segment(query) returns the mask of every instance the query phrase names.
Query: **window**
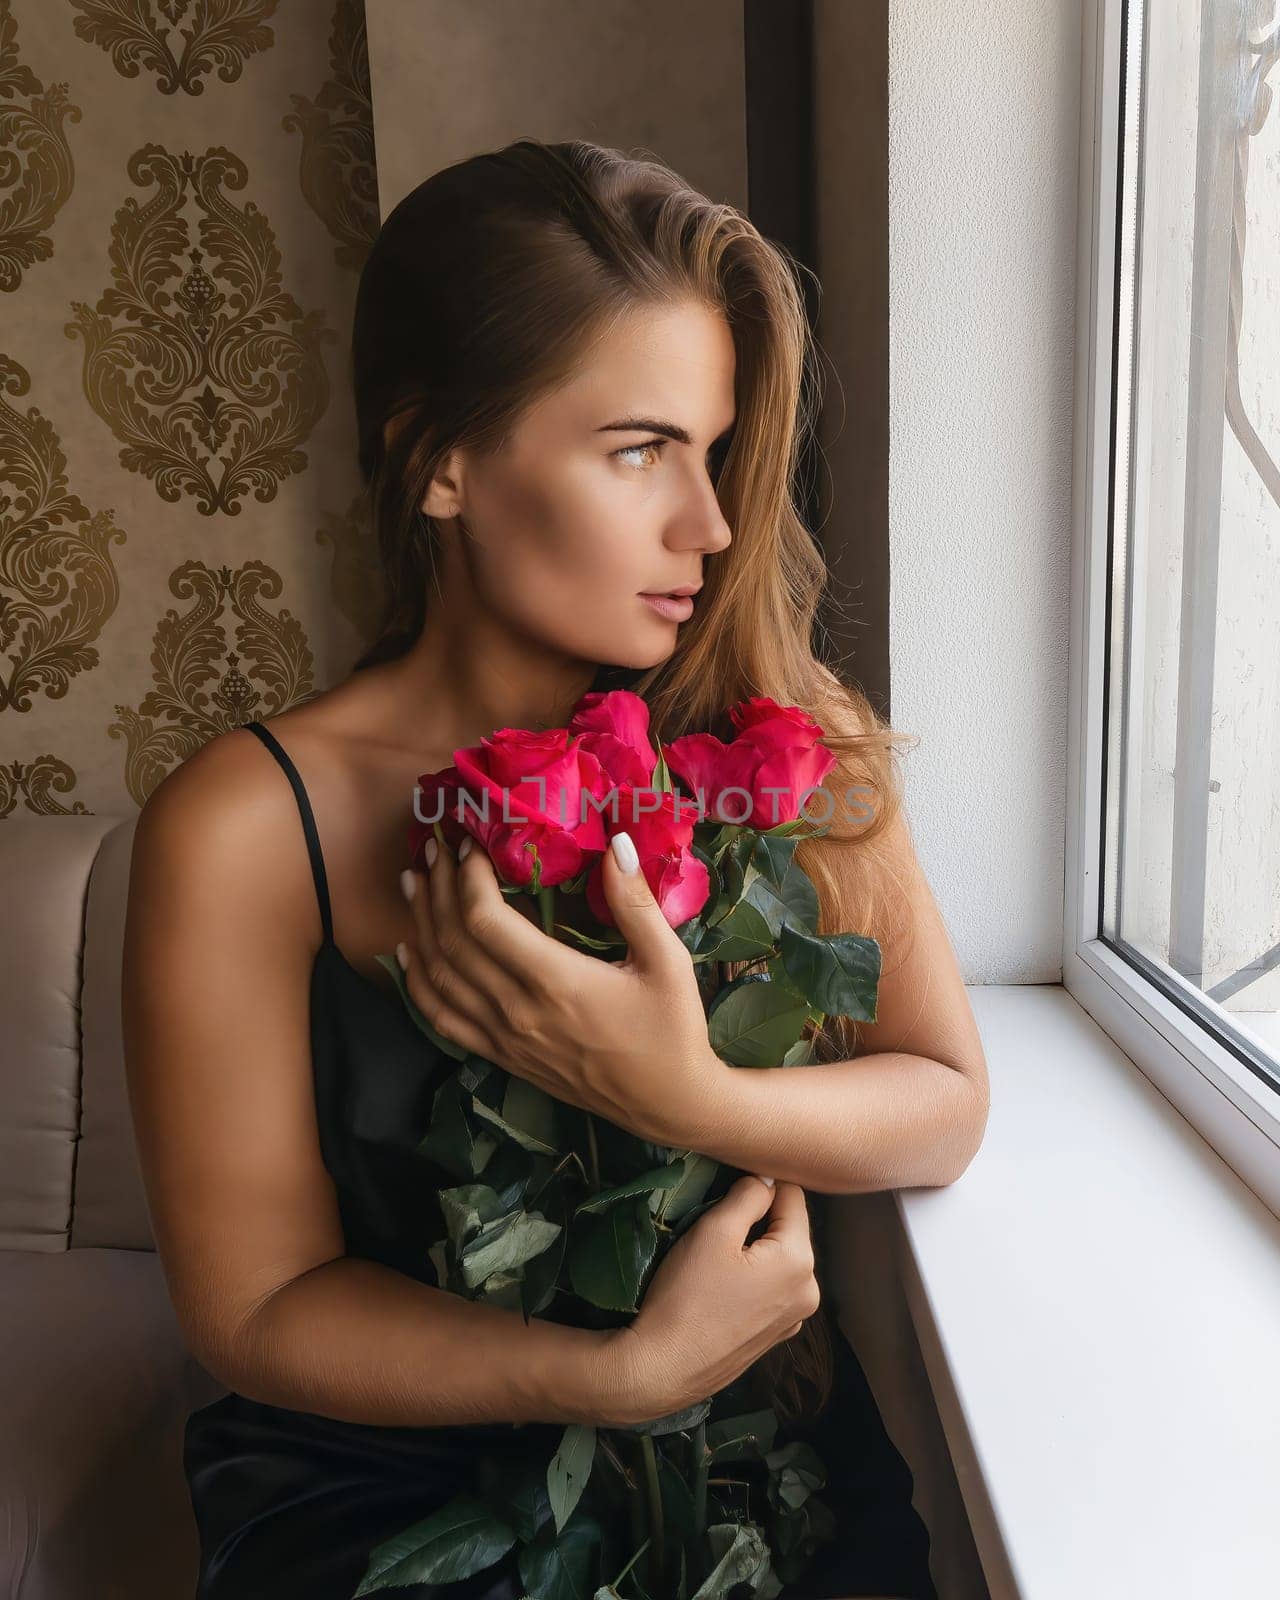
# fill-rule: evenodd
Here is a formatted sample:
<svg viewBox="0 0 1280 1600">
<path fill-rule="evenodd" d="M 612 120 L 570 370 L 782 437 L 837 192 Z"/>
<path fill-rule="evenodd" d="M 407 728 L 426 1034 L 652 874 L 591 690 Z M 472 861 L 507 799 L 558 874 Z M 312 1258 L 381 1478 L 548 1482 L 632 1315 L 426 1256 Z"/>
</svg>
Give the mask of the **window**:
<svg viewBox="0 0 1280 1600">
<path fill-rule="evenodd" d="M 1077 388 L 1076 537 L 1073 566 L 1072 796 L 1063 981 L 1256 1192 L 1280 1212 L 1280 105 L 1280 26 L 1272 0 L 1179 0 L 1170 6 L 1091 0 L 1085 38 Z"/>
</svg>

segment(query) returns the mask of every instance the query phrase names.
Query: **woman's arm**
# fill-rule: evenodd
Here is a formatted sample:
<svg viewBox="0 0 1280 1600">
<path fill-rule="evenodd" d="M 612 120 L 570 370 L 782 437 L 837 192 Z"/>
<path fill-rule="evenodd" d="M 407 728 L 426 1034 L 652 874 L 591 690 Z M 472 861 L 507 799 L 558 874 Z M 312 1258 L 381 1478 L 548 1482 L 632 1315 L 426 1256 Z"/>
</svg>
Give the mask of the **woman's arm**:
<svg viewBox="0 0 1280 1600">
<path fill-rule="evenodd" d="M 423 1426 L 501 1421 L 623 1425 L 649 1414 L 620 1372 L 622 1351 L 613 1332 L 567 1327 L 535 1317 L 526 1325 L 520 1312 L 464 1298 L 416 1281 L 381 1264 L 343 1255 L 291 1278 L 253 1309 L 217 1354 L 218 1376 L 238 1392 L 267 1403 L 362 1423 Z"/>
<path fill-rule="evenodd" d="M 987 1067 L 979 1034 L 948 932 L 916 855 L 904 812 L 900 811 L 879 839 L 904 901 L 901 933 L 883 947 L 876 1022 L 858 1024 L 861 1037 L 854 1059 L 795 1068 L 726 1068 L 704 1079 L 710 1087 L 692 1141 L 701 1152 L 745 1170 L 763 1172 L 823 1193 L 856 1193 L 900 1187 L 946 1185 L 961 1175 L 982 1142 L 989 1106 Z"/>
<path fill-rule="evenodd" d="M 193 1355 L 221 1382 L 253 1399 L 360 1423 L 422 1425 L 491 1421 L 623 1422 L 643 1417 L 649 1397 L 636 1391 L 617 1332 L 567 1327 L 435 1289 L 379 1264 L 347 1257 L 334 1187 L 320 1156 L 310 1046 L 310 973 L 321 928 L 301 825 L 291 788 L 255 739 L 224 734 L 162 782 L 139 817 L 133 847 L 123 960 L 123 1018 L 129 1095 L 156 1244 L 183 1334 Z"/>
</svg>

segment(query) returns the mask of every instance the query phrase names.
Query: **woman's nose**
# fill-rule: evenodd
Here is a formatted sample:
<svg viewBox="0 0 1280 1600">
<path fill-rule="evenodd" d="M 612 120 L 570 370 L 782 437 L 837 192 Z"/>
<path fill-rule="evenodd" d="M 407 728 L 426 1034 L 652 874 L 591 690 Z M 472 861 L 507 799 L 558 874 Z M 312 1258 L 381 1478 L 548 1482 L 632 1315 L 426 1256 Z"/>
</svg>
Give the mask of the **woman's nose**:
<svg viewBox="0 0 1280 1600">
<path fill-rule="evenodd" d="M 717 501 L 711 521 L 711 532 L 706 545 L 707 549 L 714 553 L 728 546 L 732 539 L 732 533 Z"/>
<path fill-rule="evenodd" d="M 692 491 L 693 503 L 673 528 L 674 542 L 682 548 L 694 547 L 710 553 L 718 552 L 728 546 L 733 536 L 719 503 L 714 487 L 709 478 L 699 489 Z"/>
</svg>

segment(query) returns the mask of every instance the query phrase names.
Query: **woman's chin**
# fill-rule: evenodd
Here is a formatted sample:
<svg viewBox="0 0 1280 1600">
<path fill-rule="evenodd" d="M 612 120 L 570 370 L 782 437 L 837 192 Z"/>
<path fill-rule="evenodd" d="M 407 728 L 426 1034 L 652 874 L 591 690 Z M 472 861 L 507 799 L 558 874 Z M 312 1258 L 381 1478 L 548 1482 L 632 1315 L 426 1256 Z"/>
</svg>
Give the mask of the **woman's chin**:
<svg viewBox="0 0 1280 1600">
<path fill-rule="evenodd" d="M 669 625 L 653 630 L 645 630 L 646 637 L 640 637 L 633 631 L 624 638 L 620 629 L 589 654 L 589 658 L 608 666 L 630 671 L 647 670 L 667 660 L 674 651 L 676 643 L 676 629 Z M 656 639 L 651 635 L 655 632 L 660 635 Z"/>
<path fill-rule="evenodd" d="M 676 630 L 672 626 L 669 630 L 669 637 L 664 641 L 660 641 L 656 644 L 639 645 L 628 654 L 625 664 L 629 667 L 636 670 L 652 668 L 666 661 L 674 652 L 676 645 Z"/>
</svg>

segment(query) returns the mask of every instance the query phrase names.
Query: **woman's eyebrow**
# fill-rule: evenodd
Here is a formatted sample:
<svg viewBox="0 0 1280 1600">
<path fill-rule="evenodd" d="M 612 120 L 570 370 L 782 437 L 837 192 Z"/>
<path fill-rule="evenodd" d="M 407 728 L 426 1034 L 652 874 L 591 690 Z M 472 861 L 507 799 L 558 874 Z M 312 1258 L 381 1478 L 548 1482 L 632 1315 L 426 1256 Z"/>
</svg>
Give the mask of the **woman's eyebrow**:
<svg viewBox="0 0 1280 1600">
<path fill-rule="evenodd" d="M 648 431 L 661 434 L 683 444 L 689 445 L 693 443 L 692 435 L 680 425 L 659 419 L 636 416 L 626 416 L 598 427 L 595 431 Z M 719 437 L 724 437 L 733 427 L 735 423 L 731 423 Z"/>
</svg>

